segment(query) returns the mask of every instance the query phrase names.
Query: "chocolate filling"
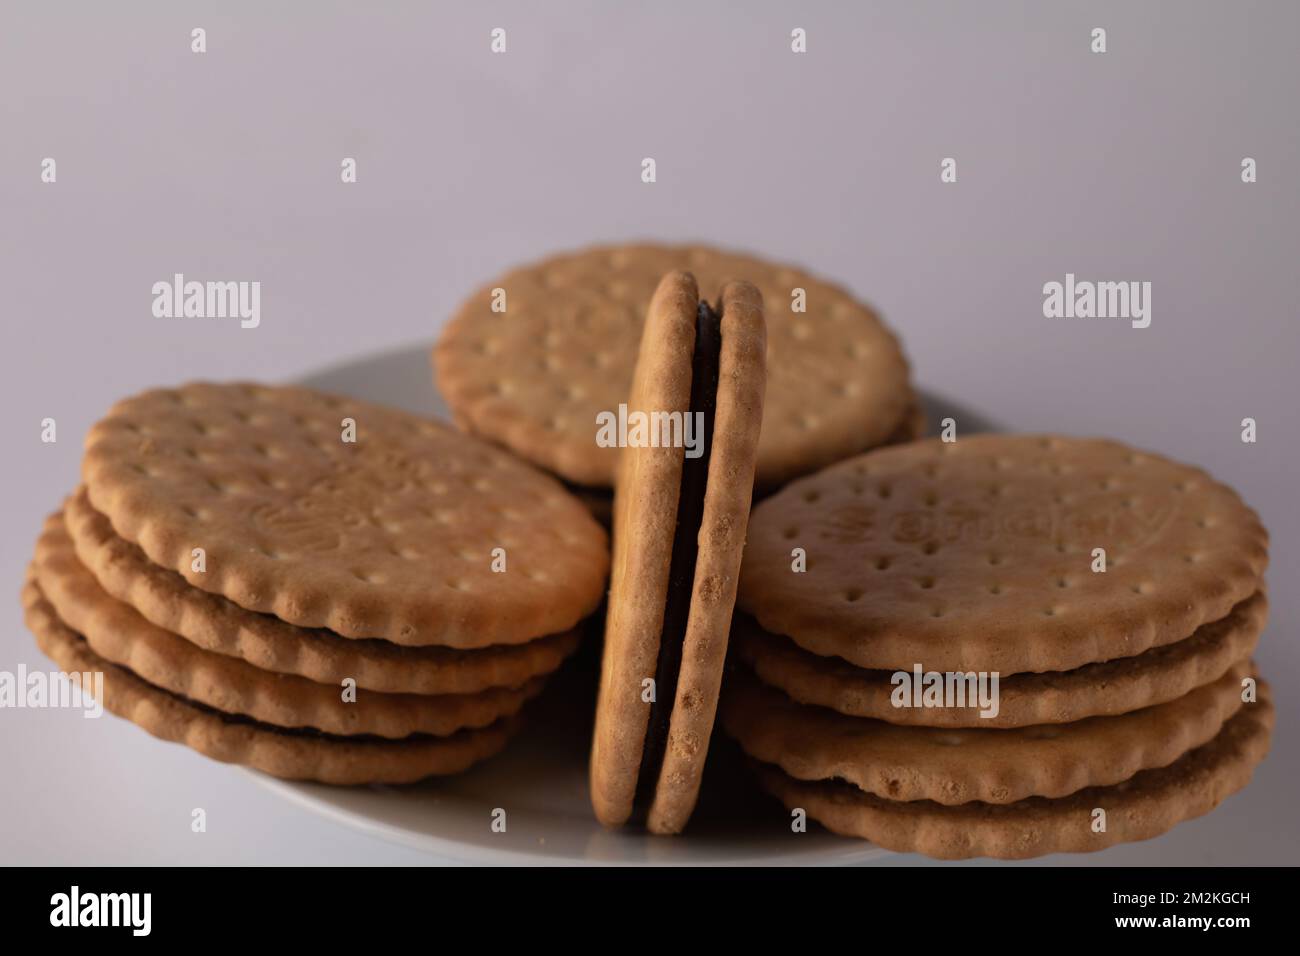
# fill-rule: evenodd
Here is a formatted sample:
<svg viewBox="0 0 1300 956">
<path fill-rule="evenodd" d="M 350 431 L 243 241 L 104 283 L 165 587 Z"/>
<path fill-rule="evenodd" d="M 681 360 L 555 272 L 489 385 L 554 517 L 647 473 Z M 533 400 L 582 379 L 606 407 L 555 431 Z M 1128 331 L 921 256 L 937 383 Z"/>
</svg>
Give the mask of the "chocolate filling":
<svg viewBox="0 0 1300 956">
<path fill-rule="evenodd" d="M 634 803 L 634 815 L 643 822 L 655 792 L 665 756 L 691 602 L 698 552 L 698 537 L 703 518 L 706 485 L 712 448 L 719 378 L 721 343 L 721 315 L 705 301 L 698 305 L 689 412 L 693 421 L 702 412 L 701 454 L 694 458 L 684 456 L 664 615 L 655 674 L 655 698 L 651 706 Z"/>
</svg>

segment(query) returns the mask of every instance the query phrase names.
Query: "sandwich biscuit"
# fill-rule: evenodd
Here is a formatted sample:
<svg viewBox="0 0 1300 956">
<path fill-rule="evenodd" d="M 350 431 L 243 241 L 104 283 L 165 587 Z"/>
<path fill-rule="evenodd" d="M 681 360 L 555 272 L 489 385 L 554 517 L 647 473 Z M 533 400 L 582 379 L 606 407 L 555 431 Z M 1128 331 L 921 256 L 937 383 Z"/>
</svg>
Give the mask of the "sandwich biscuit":
<svg viewBox="0 0 1300 956">
<path fill-rule="evenodd" d="M 724 284 L 716 309 L 701 299 L 693 276 L 673 271 L 662 279 L 651 301 L 628 405 L 629 413 L 693 415 L 703 422 L 704 443 L 699 457 L 687 457 L 682 446 L 642 444 L 625 448 L 615 498 L 612 575 L 590 768 L 591 796 L 596 815 L 606 826 L 622 825 L 635 815 L 654 833 L 677 833 L 685 825 L 696 800 L 714 718 L 751 499 L 764 407 L 766 333 L 761 294 L 746 281 Z"/>
<path fill-rule="evenodd" d="M 41 650 L 67 673 L 103 673 L 103 707 L 162 740 L 180 743 L 214 760 L 248 766 L 276 777 L 342 785 L 411 783 L 428 777 L 459 773 L 500 751 L 519 726 L 518 718 L 505 718 L 485 728 L 460 731 L 445 737 L 416 735 L 398 741 L 366 736 L 348 737 L 282 729 L 217 711 L 150 685 L 130 671 L 95 654 L 83 638 L 65 625 L 44 598 L 37 584 L 29 579 L 22 592 L 26 622 Z"/>
<path fill-rule="evenodd" d="M 93 653 L 128 670 L 155 687 L 230 715 L 240 715 L 281 728 L 310 728 L 336 735 L 370 735 L 396 739 L 418 734 L 446 736 L 466 727 L 483 727 L 514 713 L 541 690 L 544 679 L 538 676 L 518 686 L 490 688 L 477 693 L 430 695 L 381 693 L 361 690 L 345 695 L 342 685 L 326 685 L 300 677 L 264 671 L 242 660 L 209 652 L 145 620 L 133 608 L 107 594 L 78 560 L 59 514 L 49 517 L 37 544 L 32 571 L 43 595 L 63 623 L 81 635 Z"/>
<path fill-rule="evenodd" d="M 836 657 L 822 657 L 803 650 L 786 638 L 767 633 L 745 614 L 737 614 L 732 636 L 733 653 L 765 683 L 779 689 L 800 703 L 828 708 L 849 716 L 875 718 L 896 724 L 935 727 L 1007 728 L 1072 722 L 1089 717 L 1122 714 L 1170 701 L 1221 678 L 1233 665 L 1250 659 L 1268 618 L 1268 596 L 1262 590 L 1233 608 L 1227 617 L 1200 627 L 1191 637 L 1131 657 L 1084 665 L 1073 670 L 1014 674 L 1000 679 L 997 714 L 983 713 L 978 703 L 935 708 L 897 707 L 893 699 L 898 686 L 894 671 L 860 669 Z"/>
<path fill-rule="evenodd" d="M 982 856 L 1006 859 L 1024 859 L 1060 852 L 1094 852 L 1119 844 L 1158 837 L 1179 823 L 1208 813 L 1246 785 L 1268 751 L 1276 715 L 1263 682 L 1259 702 L 1242 707 L 1212 740 L 1164 767 L 1142 771 L 1120 785 L 1087 788 L 1058 799 L 1035 797 L 1008 804 L 966 803 L 948 807 L 929 800 L 899 801 L 884 799 L 841 781 L 800 781 L 767 764 L 758 766 L 758 776 L 763 786 L 790 809 L 801 809 L 835 833 L 867 839 L 892 851 L 921 853 L 939 859 L 963 859 Z M 1105 811 L 1105 829 L 1097 828 L 1098 810 Z"/>
<path fill-rule="evenodd" d="M 118 537 L 107 519 L 92 508 L 83 486 L 66 501 L 62 517 L 79 559 L 106 593 L 134 609 L 141 617 L 207 651 L 243 660 L 264 671 L 303 677 L 318 683 L 335 684 L 350 678 L 361 688 L 395 694 L 462 695 L 499 687 L 516 687 L 555 670 L 580 644 L 580 627 L 520 644 L 506 644 L 468 650 L 434 646 L 409 647 L 378 639 L 348 639 L 322 628 L 301 628 L 268 614 L 249 611 L 223 597 L 191 586 L 178 572 L 152 564 L 139 547 Z"/>
</svg>

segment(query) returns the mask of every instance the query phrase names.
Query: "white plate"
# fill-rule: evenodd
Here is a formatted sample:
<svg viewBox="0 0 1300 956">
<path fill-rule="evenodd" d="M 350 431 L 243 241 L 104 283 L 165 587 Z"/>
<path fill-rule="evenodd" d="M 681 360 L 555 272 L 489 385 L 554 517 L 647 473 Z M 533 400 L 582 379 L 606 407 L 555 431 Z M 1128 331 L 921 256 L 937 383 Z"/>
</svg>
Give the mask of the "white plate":
<svg viewBox="0 0 1300 956">
<path fill-rule="evenodd" d="M 446 858 L 474 863 L 541 864 L 848 864 L 878 859 L 888 852 L 869 843 L 835 837 L 812 824 L 806 833 L 792 833 L 788 811 L 756 789 L 734 744 L 715 735 L 698 807 L 685 834 L 675 838 L 655 838 L 635 832 L 608 832 L 592 817 L 587 790 L 587 756 L 595 688 L 597 642 L 589 639 L 530 709 L 526 727 L 500 755 L 458 776 L 407 787 L 339 787 L 281 781 L 250 771 L 260 782 L 290 801 L 358 830 Z M 443 418 L 448 411 L 433 387 L 427 347 L 420 346 L 358 360 L 303 377 L 302 384 Z M 506 832 L 492 832 L 493 811 L 505 810 Z M 965 432 L 983 429 L 963 413 Z"/>
</svg>

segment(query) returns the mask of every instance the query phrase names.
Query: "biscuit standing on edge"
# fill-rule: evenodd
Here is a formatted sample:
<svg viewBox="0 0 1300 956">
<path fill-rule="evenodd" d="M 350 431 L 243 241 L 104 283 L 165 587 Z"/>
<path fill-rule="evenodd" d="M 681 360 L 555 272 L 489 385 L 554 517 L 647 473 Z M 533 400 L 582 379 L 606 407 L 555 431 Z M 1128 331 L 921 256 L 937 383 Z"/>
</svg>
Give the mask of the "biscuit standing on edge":
<svg viewBox="0 0 1300 956">
<path fill-rule="evenodd" d="M 703 454 L 688 459 L 682 447 L 630 446 L 623 451 L 615 497 L 612 577 L 590 770 L 592 804 L 601 823 L 615 827 L 643 814 L 652 833 L 677 833 L 684 827 L 696 801 L 715 713 L 751 500 L 764 405 L 766 334 L 762 296 L 749 282 L 732 281 L 723 286 L 718 312 L 700 299 L 694 276 L 673 271 L 662 279 L 650 304 L 628 407 L 630 416 L 638 412 L 702 413 L 704 426 Z"/>
</svg>

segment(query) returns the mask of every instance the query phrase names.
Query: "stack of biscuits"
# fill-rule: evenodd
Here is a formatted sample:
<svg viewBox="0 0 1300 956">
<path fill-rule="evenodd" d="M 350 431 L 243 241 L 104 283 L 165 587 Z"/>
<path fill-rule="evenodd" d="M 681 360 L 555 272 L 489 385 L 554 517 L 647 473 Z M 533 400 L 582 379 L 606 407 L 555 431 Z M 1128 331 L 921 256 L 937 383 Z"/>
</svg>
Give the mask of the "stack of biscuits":
<svg viewBox="0 0 1300 956">
<path fill-rule="evenodd" d="M 1273 719 L 1267 686 L 1257 679 L 1250 658 L 1266 619 L 1267 533 L 1238 495 L 1199 470 L 1109 441 L 1039 436 L 975 436 L 949 442 L 933 439 L 856 456 L 790 485 L 754 509 L 741 577 L 731 657 L 720 713 L 723 726 L 753 760 L 761 783 L 799 820 L 807 816 L 842 834 L 864 837 L 891 849 L 947 858 L 978 856 L 1022 858 L 1150 838 L 1209 810 L 1245 784 L 1267 750 Z"/>
<path fill-rule="evenodd" d="M 299 388 L 198 384 L 143 393 L 119 403 L 89 432 L 83 465 L 83 483 L 43 528 L 23 592 L 27 620 L 44 652 L 66 672 L 103 672 L 103 706 L 160 738 L 183 743 L 216 760 L 245 764 L 276 776 L 341 784 L 406 782 L 459 771 L 501 749 L 520 722 L 521 709 L 579 643 L 579 625 L 602 601 L 608 566 L 608 538 L 582 505 L 555 481 L 499 450 L 433 422 L 395 410 Z"/>
</svg>

